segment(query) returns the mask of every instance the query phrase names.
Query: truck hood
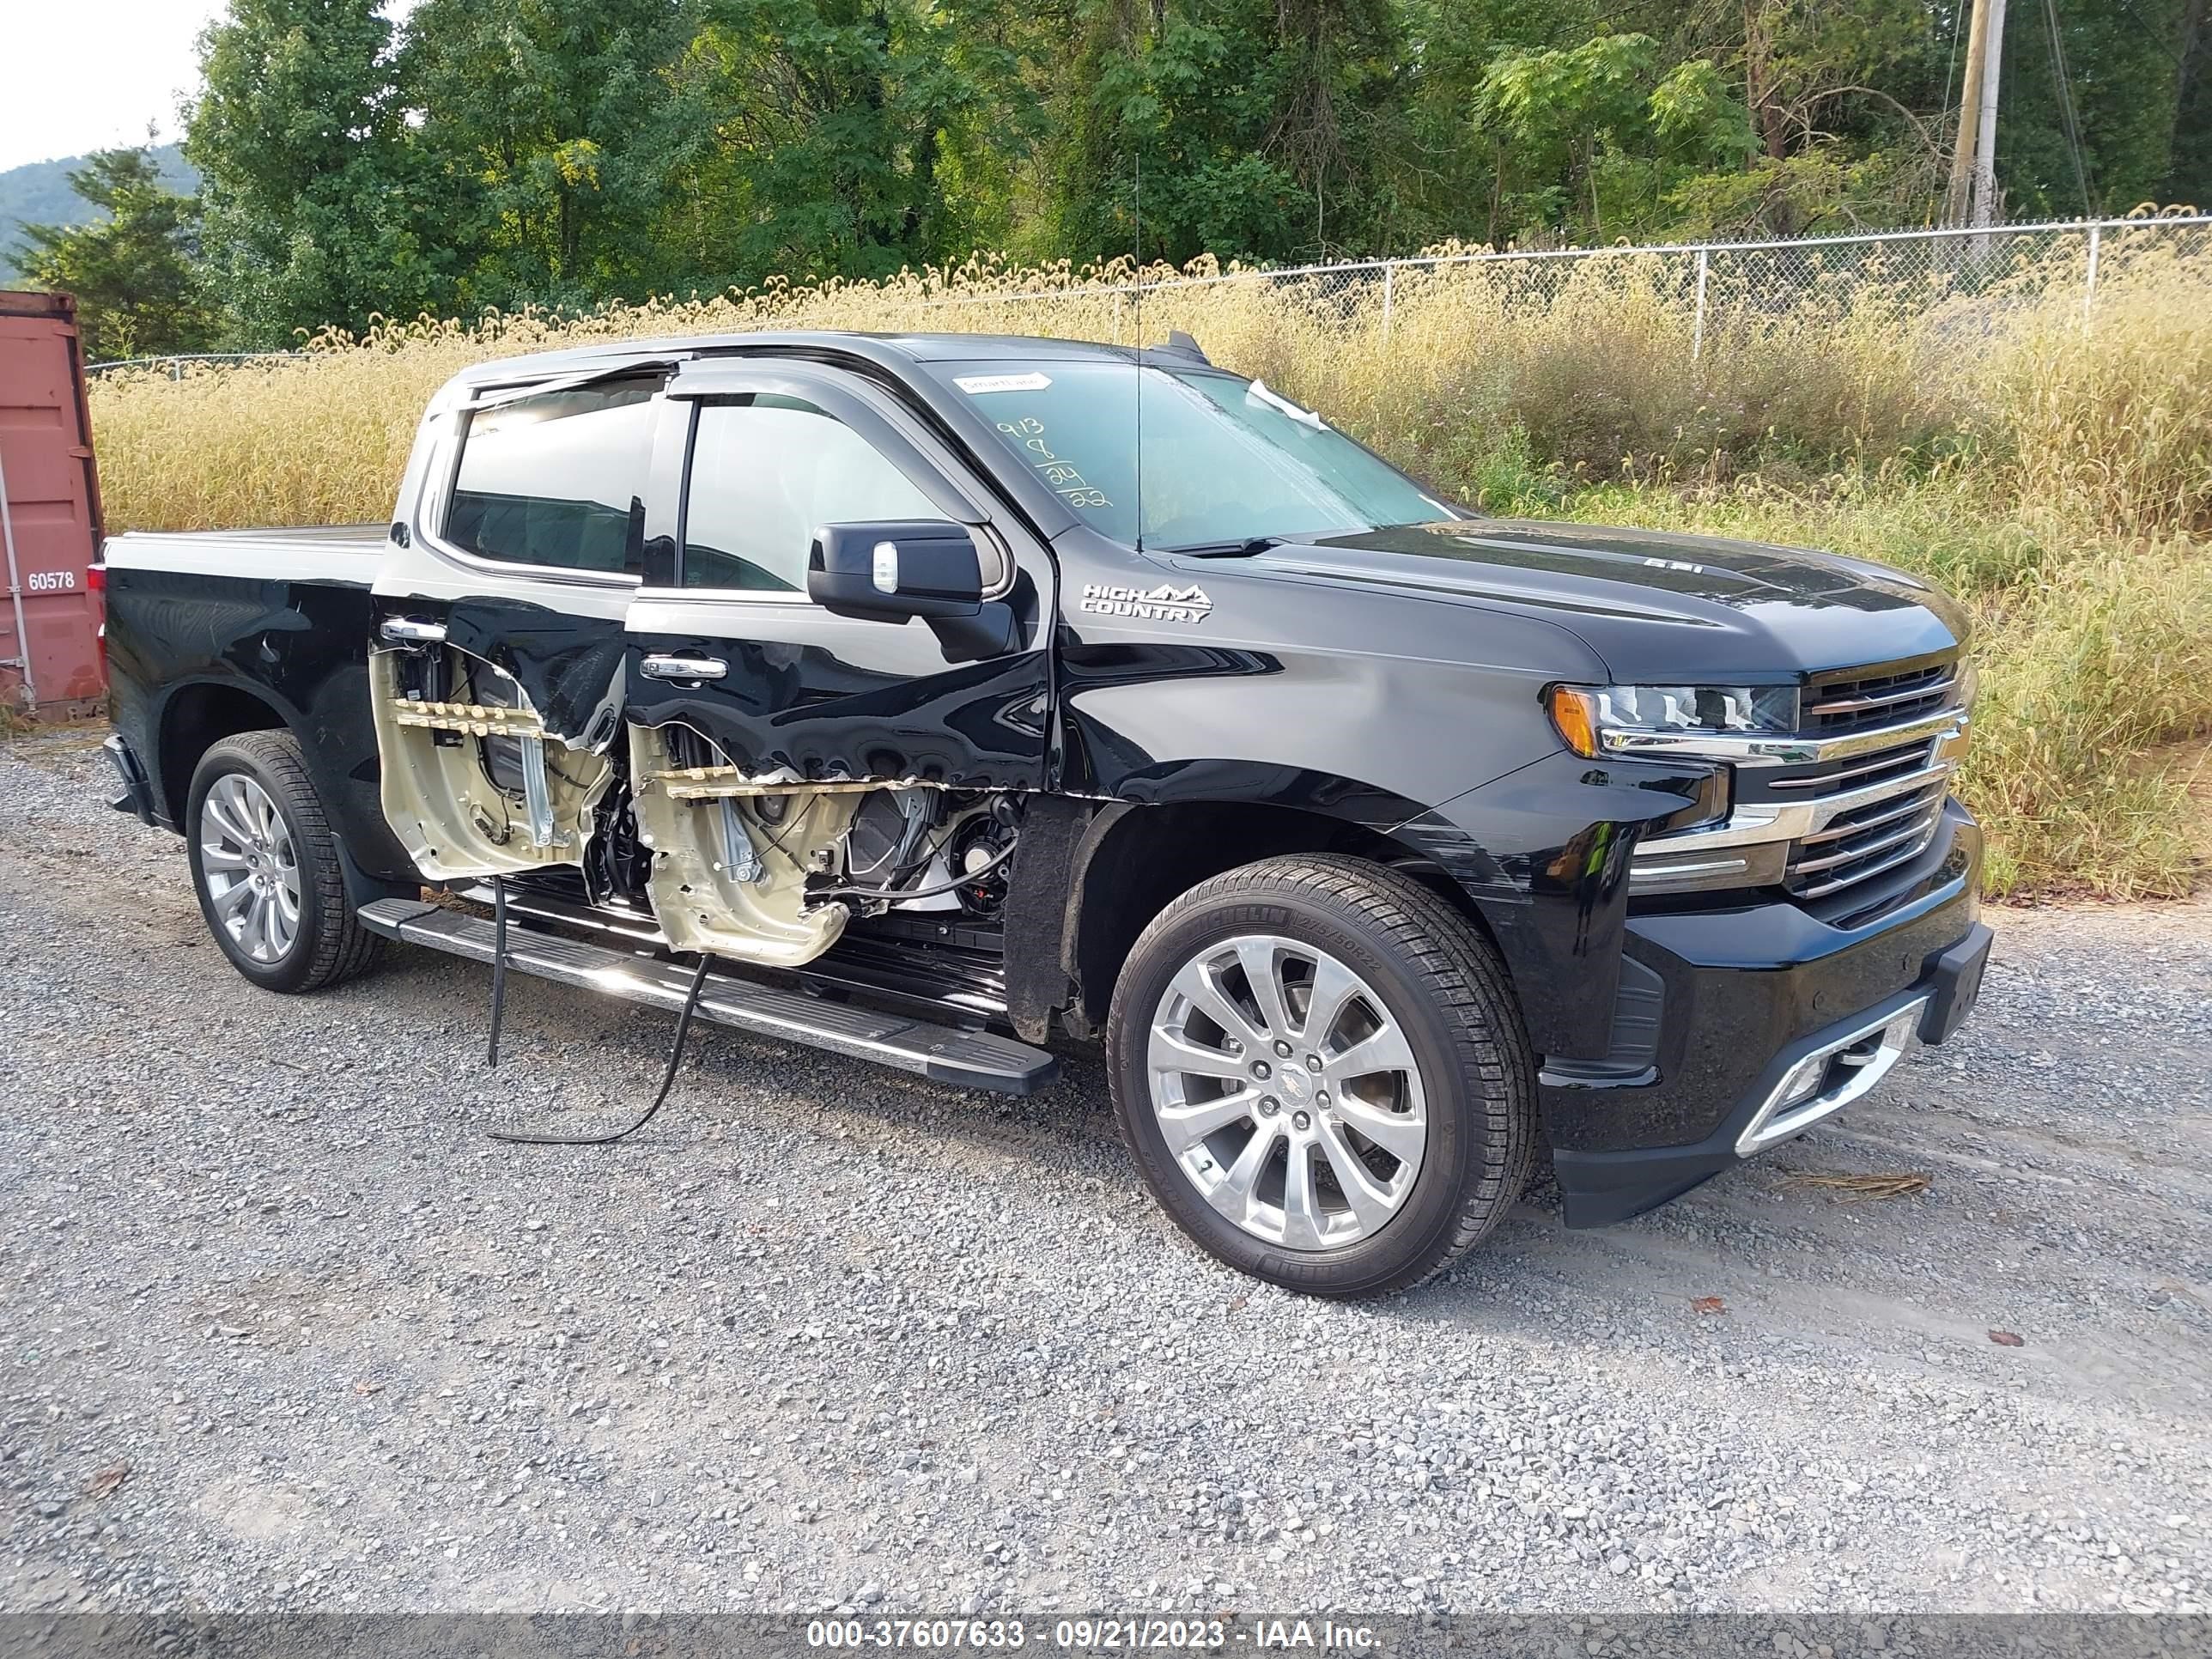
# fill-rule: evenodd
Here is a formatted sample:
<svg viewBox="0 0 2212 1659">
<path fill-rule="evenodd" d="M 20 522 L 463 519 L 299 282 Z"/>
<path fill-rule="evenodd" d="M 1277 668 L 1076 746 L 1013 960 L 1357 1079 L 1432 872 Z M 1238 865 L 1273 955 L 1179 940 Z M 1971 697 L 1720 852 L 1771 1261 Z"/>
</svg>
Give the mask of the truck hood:
<svg viewBox="0 0 2212 1659">
<path fill-rule="evenodd" d="M 1237 562 L 1257 574 L 1397 590 L 1412 598 L 1527 610 L 1577 635 L 1600 656 L 1619 684 L 1744 672 L 1771 679 L 1779 672 L 1805 673 L 1894 660 L 1960 647 L 1970 631 L 1963 610 L 1935 586 L 1899 570 L 1837 555 L 1717 538 L 1538 520 L 1476 520 L 1295 538 Z M 1193 568 L 1223 562 L 1188 560 Z"/>
</svg>

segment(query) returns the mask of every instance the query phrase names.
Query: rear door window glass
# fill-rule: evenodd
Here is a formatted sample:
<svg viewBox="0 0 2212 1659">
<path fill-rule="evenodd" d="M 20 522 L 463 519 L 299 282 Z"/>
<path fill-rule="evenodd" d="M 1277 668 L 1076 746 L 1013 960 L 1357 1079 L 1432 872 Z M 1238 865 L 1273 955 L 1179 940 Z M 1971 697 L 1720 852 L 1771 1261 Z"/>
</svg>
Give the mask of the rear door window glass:
<svg viewBox="0 0 2212 1659">
<path fill-rule="evenodd" d="M 605 573 L 635 571 L 641 568 L 645 495 L 659 384 L 657 380 L 613 380 L 525 398 L 477 412 L 470 421 L 443 532 L 447 542 L 480 557 L 507 562 Z"/>
</svg>

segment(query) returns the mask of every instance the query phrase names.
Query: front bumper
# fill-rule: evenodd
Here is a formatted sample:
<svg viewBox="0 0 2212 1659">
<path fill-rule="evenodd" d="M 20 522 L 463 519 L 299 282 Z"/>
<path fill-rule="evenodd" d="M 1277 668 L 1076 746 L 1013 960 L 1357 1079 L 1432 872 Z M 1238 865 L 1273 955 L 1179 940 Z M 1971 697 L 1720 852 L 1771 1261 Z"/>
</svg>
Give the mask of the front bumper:
<svg viewBox="0 0 2212 1659">
<path fill-rule="evenodd" d="M 1638 997 L 1635 1024 L 1648 1034 L 1651 1064 L 1639 1070 L 1561 1067 L 1544 1072 L 1540 1093 L 1569 1226 L 1605 1225 L 1664 1204 L 1714 1175 L 1811 1127 L 1869 1091 L 1914 1042 L 1946 1040 L 1972 1008 L 1992 934 L 1978 920 L 1979 829 L 1953 804 L 1916 892 L 1858 928 L 1832 927 L 1791 902 L 1631 915 L 1625 947 L 1624 998 Z"/>
</svg>

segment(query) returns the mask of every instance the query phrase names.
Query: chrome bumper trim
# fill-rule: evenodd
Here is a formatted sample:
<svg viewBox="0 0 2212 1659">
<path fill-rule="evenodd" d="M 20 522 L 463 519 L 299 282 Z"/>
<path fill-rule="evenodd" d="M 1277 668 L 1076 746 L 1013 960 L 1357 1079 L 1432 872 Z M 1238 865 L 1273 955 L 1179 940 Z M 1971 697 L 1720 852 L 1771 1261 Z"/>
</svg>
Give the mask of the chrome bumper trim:
<svg viewBox="0 0 2212 1659">
<path fill-rule="evenodd" d="M 1795 1063 L 1776 1085 L 1738 1138 L 1735 1151 L 1746 1158 L 1792 1137 L 1868 1093 L 1898 1064 L 1911 1046 L 1929 999 L 1924 994 L 1894 1011 L 1827 1042 Z M 1838 1062 L 1850 1068 L 1846 1076 L 1825 1089 L 1794 1101 L 1790 1095 L 1809 1079 L 1817 1083 Z M 1849 1052 L 1871 1042 L 1873 1045 L 1863 1055 Z"/>
<path fill-rule="evenodd" d="M 1747 876 L 1751 861 L 1741 856 L 1681 862 L 1656 862 L 1640 854 L 1632 861 L 1629 878 L 1631 890 L 1660 888 L 1668 884 L 1682 882 L 1702 885 L 1718 877 Z"/>
<path fill-rule="evenodd" d="M 1951 775 L 1957 762 L 1944 758 L 1911 774 L 1844 793 L 1802 802 L 1747 804 L 1737 807 L 1728 820 L 1715 828 L 1656 836 L 1638 844 L 1638 853 L 1677 854 L 1772 842 L 1795 842 L 1816 836 L 1837 818 L 1850 811 L 1894 798 L 1906 797 Z"/>
</svg>

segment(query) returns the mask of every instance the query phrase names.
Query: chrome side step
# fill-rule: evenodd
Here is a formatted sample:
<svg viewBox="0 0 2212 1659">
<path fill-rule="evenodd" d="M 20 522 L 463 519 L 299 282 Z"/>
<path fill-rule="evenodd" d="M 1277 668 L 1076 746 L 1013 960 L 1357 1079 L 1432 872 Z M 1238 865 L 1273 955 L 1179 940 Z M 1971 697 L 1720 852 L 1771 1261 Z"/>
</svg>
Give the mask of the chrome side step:
<svg viewBox="0 0 2212 1659">
<path fill-rule="evenodd" d="M 872 1061 L 954 1086 L 1016 1095 L 1031 1094 L 1056 1079 L 1059 1060 L 1049 1053 L 1014 1040 L 781 991 L 730 974 L 710 972 L 695 1017 L 699 1020 Z M 670 1011 L 681 1012 L 691 975 L 678 965 L 509 924 L 507 969 Z M 359 912 L 364 926 L 382 936 L 489 963 L 494 957 L 495 927 L 484 919 L 411 899 L 374 900 Z"/>
</svg>

